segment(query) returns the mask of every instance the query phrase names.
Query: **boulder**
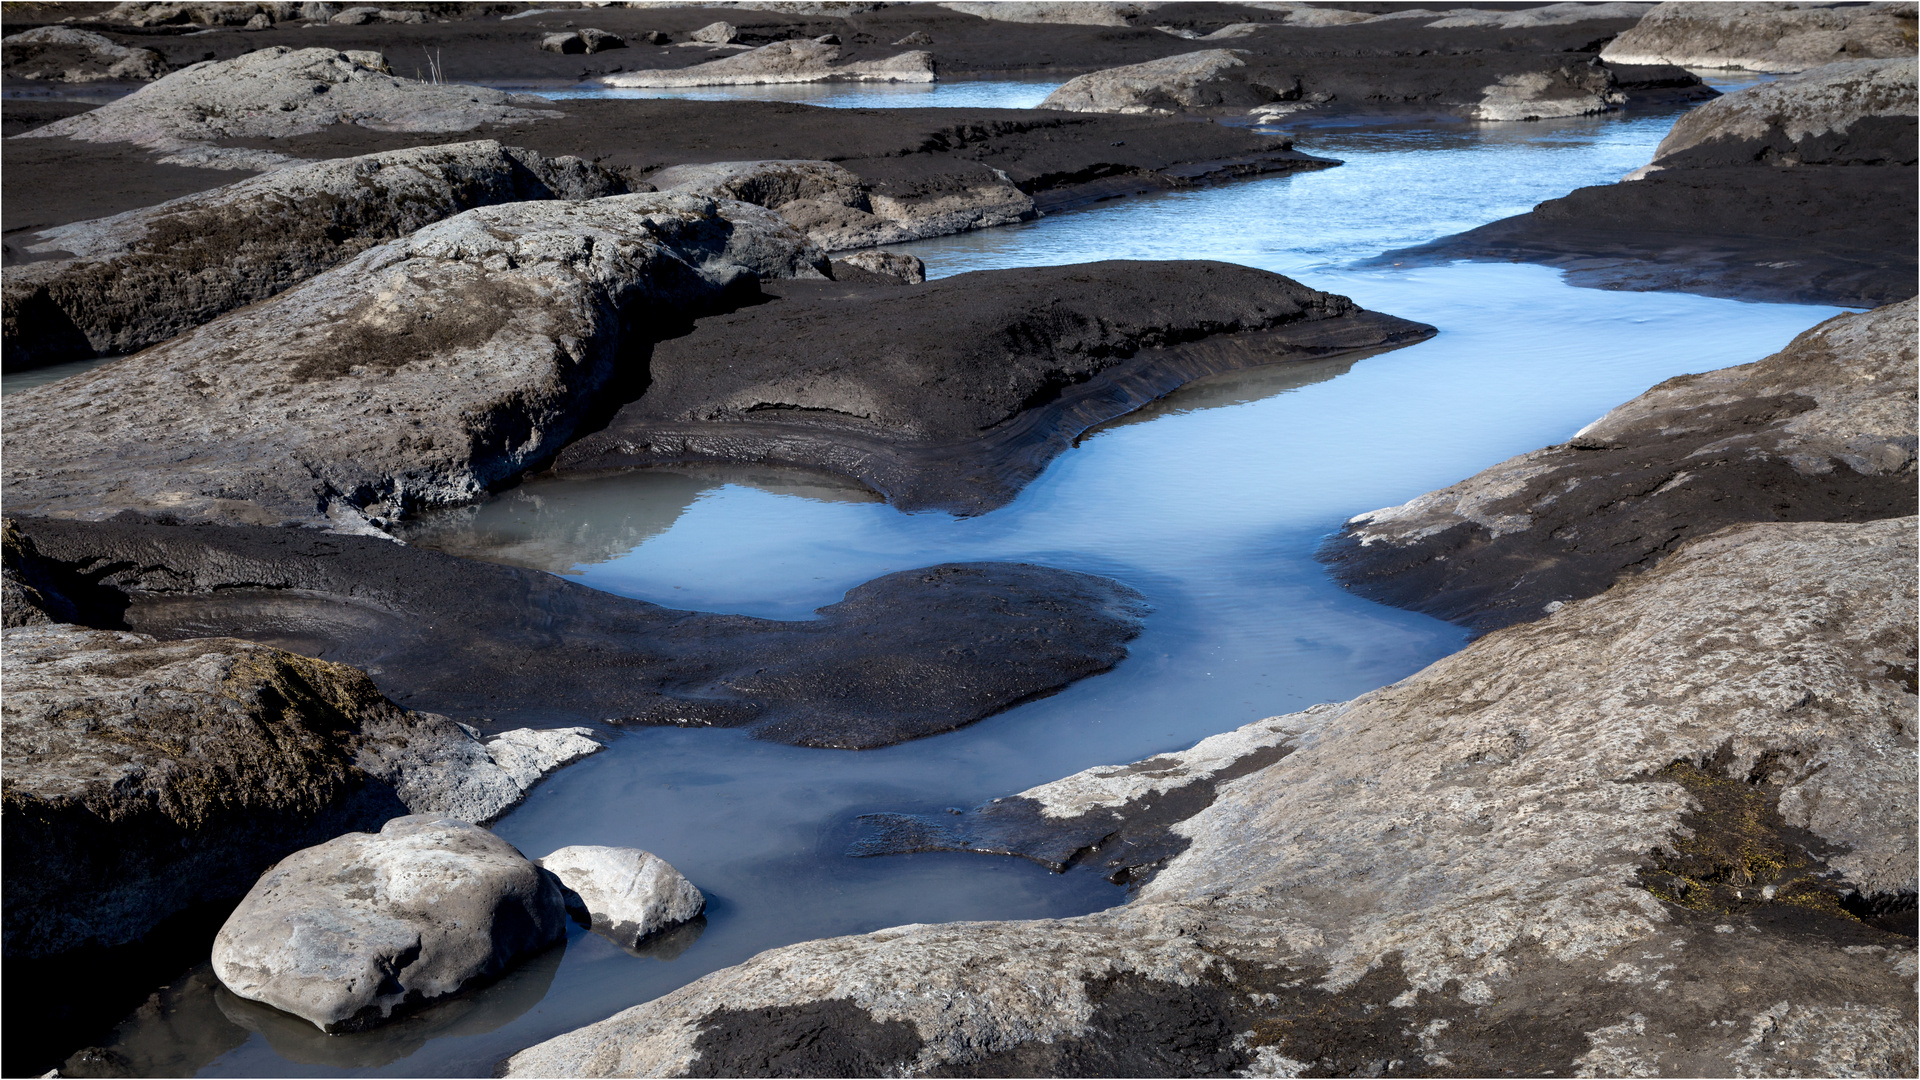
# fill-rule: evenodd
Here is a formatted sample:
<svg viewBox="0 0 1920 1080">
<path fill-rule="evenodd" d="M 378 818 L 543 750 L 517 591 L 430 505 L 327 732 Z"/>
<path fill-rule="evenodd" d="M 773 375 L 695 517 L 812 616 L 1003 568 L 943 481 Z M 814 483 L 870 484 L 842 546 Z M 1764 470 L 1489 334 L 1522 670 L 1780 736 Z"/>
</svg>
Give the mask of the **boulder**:
<svg viewBox="0 0 1920 1080">
<path fill-rule="evenodd" d="M 1665 168 L 1745 164 L 1800 165 L 1913 165 L 1920 156 L 1915 122 L 1920 116 L 1920 95 L 1915 88 L 1920 65 L 1910 56 L 1897 59 L 1849 61 L 1829 64 L 1723 96 L 1683 115 L 1657 148 L 1653 163 L 1634 176 Z"/>
<path fill-rule="evenodd" d="M 80 83 L 108 80 L 146 82 L 163 76 L 169 68 L 163 56 L 151 49 L 124 47 L 99 33 L 61 26 L 43 26 L 0 38 L 0 59 L 9 78 Z"/>
<path fill-rule="evenodd" d="M 855 281 L 768 286 L 777 300 L 699 322 L 693 332 L 654 347 L 648 393 L 620 410 L 604 429 L 573 442 L 555 461 L 559 472 L 702 461 L 775 464 L 836 473 L 864 483 L 902 509 L 976 514 L 1003 504 L 1089 426 L 1118 417 L 1200 375 L 1424 340 L 1432 328 L 1358 308 L 1350 301 L 1263 271 L 1213 262 L 1114 262 L 965 273 L 911 289 L 874 288 Z"/>
<path fill-rule="evenodd" d="M 1192 109 L 1223 107 L 1246 109 L 1281 98 L 1281 92 L 1249 83 L 1244 77 L 1245 59 L 1234 51 L 1217 49 L 1191 53 L 1082 75 L 1063 84 L 1043 101 L 1039 108 L 1083 112 L 1168 114 Z"/>
<path fill-rule="evenodd" d="M 863 250 L 847 254 L 833 263 L 836 280 L 849 280 L 848 270 L 853 271 L 854 279 L 863 274 L 873 278 L 890 278 L 903 284 L 920 284 L 926 281 L 925 263 L 918 257 L 902 253 L 878 250 Z"/>
<path fill-rule="evenodd" d="M 1350 520 L 1322 554 L 1340 580 L 1364 596 L 1486 629 L 1542 617 L 1570 600 L 1591 596 L 1663 559 L 1681 542 L 1733 523 L 1752 521 L 1863 521 L 1915 513 L 1915 301 L 1837 317 L 1802 334 L 1787 348 L 1759 362 L 1670 379 L 1603 416 L 1566 442 L 1512 458 L 1460 483 Z"/>
<path fill-rule="evenodd" d="M 1529 121 L 1595 114 L 1617 109 L 1627 98 L 1616 86 L 1613 73 L 1595 59 L 1582 63 L 1569 64 L 1550 70 L 1526 72 L 1502 76 L 1497 82 L 1484 88 L 1481 101 L 1468 110 L 1469 118 L 1485 121 Z"/>
<path fill-rule="evenodd" d="M 655 855 L 638 849 L 594 846 L 568 846 L 535 862 L 556 876 L 569 892 L 566 898 L 569 911 L 603 935 L 630 949 L 650 936 L 698 917 L 706 906 L 703 894 L 672 866 Z"/>
<path fill-rule="evenodd" d="M 1534 623 L 1493 633 L 1404 681 L 1348 702 L 1254 725 L 1241 750 L 1290 753 L 1222 784 L 1163 831 L 1172 849 L 1125 906 L 1073 919 L 907 926 L 783 947 L 513 1056 L 506 1076 L 857 1075 L 1110 1075 L 1456 1073 L 1476 1075 L 1899 1074 L 1915 1054 L 1913 647 L 1915 521 L 1739 525 L 1693 543 L 1647 574 Z M 1165 762 L 1152 760 L 1060 788 L 1060 823 L 1072 825 L 1081 807 L 1147 810 Z"/>
<path fill-rule="evenodd" d="M 995 0 L 986 3 L 972 0 L 941 3 L 937 6 L 992 21 L 1091 26 L 1128 26 L 1141 15 L 1166 5 L 1152 2 L 1109 2 L 1102 0 Z"/>
<path fill-rule="evenodd" d="M 1633 2 L 1618 2 L 1587 3 L 1555 3 L 1515 10 L 1457 9 L 1443 13 L 1445 17 L 1423 24 L 1429 29 L 1473 28 L 1518 29 L 1572 24 L 1603 19 L 1640 19 L 1657 6 L 1653 3 Z"/>
<path fill-rule="evenodd" d="M 225 26 L 242 26 L 265 9 L 269 11 L 296 8 L 300 5 L 284 4 L 174 2 L 152 3 L 141 0 L 131 0 L 117 4 L 98 17 L 103 22 L 118 23 L 139 27 L 178 25 Z"/>
<path fill-rule="evenodd" d="M 540 41 L 539 46 L 540 50 L 563 54 L 583 54 L 587 51 L 586 42 L 576 31 L 566 31 L 545 35 Z"/>
<path fill-rule="evenodd" d="M 626 192 L 623 178 L 574 157 L 551 158 L 489 140 L 343 158 L 294 166 L 116 216 L 56 227 L 32 235 L 28 252 L 71 255 L 9 268 L 4 285 L 5 366 L 11 371 L 95 355 L 127 354 L 158 343 L 237 307 L 263 300 L 383 241 L 391 240 L 476 206 L 541 199 L 585 199 Z"/>
<path fill-rule="evenodd" d="M 164 154 L 163 162 L 222 168 L 262 169 L 288 163 L 289 157 L 271 152 L 210 146 L 223 139 L 275 139 L 316 132 L 336 124 L 355 124 L 377 130 L 438 133 L 467 131 L 482 124 L 560 116 L 544 98 L 473 86 L 431 83 L 395 76 L 380 53 L 311 48 L 298 50 L 276 46 L 224 61 L 205 61 L 181 69 L 107 105 L 27 131 L 20 138 L 66 137 L 91 142 L 129 142 Z"/>
<path fill-rule="evenodd" d="M 1700 68 L 1738 68 L 1767 72 L 1796 72 L 1838 61 L 1913 57 L 1915 5 L 1909 0 L 1891 3 L 1844 4 L 1814 3 L 1726 3 L 1666 2 L 1645 15 L 1636 26 L 1615 38 L 1600 52 L 1603 61 L 1628 64 L 1671 64 Z"/>
<path fill-rule="evenodd" d="M 543 37 L 539 46 L 542 50 L 565 54 L 588 54 L 627 47 L 626 41 L 618 35 L 592 28 L 552 34 Z"/>
<path fill-rule="evenodd" d="M 822 275 L 825 258 L 773 213 L 745 204 L 665 192 L 591 200 L 517 202 L 471 210 L 375 247 L 265 302 L 228 314 L 120 362 L 19 394 L 8 403 L 6 497 L 9 511 L 101 520 L 128 509 L 194 520 L 367 529 L 426 506 L 463 501 L 553 455 L 596 403 L 640 376 L 623 358 L 703 308 L 751 295 L 760 276 Z"/>
<path fill-rule="evenodd" d="M 587 27 L 576 31 L 585 45 L 588 54 L 628 47 L 625 39 L 616 34 L 595 28 Z"/>
<path fill-rule="evenodd" d="M 739 40 L 739 31 L 732 25 L 723 21 L 717 21 L 692 32 L 689 36 L 689 40 L 700 43 L 718 45 L 731 44 Z"/>
<path fill-rule="evenodd" d="M 418 10 L 384 9 L 367 6 L 355 6 L 347 8 L 328 18 L 328 22 L 337 25 L 359 26 L 377 23 L 400 24 L 425 24 L 426 14 Z"/>
<path fill-rule="evenodd" d="M 796 39 L 776 42 L 684 68 L 626 72 L 600 76 L 598 82 L 613 87 L 688 87 L 718 85 L 762 85 L 837 81 L 927 83 L 936 81 L 932 53 L 914 50 L 883 59 L 834 65 L 840 53 L 839 46 L 816 40 Z"/>
<path fill-rule="evenodd" d="M 657 188 L 746 201 L 775 210 L 825 252 L 904 242 L 1029 220 L 1038 216 L 1032 198 L 1015 186 L 1004 173 L 982 164 L 952 172 L 870 184 L 841 166 L 827 161 L 771 160 L 672 166 L 648 177 Z"/>
<path fill-rule="evenodd" d="M 493 833 L 459 820 L 422 815 L 389 820 L 377 834 L 351 833 L 289 855 L 260 878 L 220 930 L 211 953 L 215 974 L 231 992 L 304 1018 L 329 1033 L 371 1028 L 406 1010 L 490 980 L 565 936 L 565 908 L 559 883 Z"/>
</svg>

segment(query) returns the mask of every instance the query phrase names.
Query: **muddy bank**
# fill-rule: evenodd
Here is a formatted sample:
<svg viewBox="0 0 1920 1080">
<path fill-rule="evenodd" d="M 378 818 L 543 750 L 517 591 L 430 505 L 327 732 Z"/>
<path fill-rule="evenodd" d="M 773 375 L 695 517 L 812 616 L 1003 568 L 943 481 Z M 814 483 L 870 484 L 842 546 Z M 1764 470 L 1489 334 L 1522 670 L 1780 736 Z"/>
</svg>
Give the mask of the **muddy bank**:
<svg viewBox="0 0 1920 1080">
<path fill-rule="evenodd" d="M 661 343 L 652 351 L 647 392 L 559 455 L 556 471 L 711 462 L 792 466 L 835 472 L 868 485 L 904 511 L 935 508 L 971 515 L 1003 505 L 1081 433 L 1206 374 L 1423 341 L 1433 328 L 1373 312 L 1271 273 L 1225 264 L 1108 262 L 1072 266 L 979 272 L 908 287 L 827 282 L 767 286 L 772 301 L 698 322 L 691 333 Z"/>
<path fill-rule="evenodd" d="M 1536 618 L 1656 564 L 1680 544 L 1720 527 L 1744 521 L 1865 521 L 1915 513 L 1915 304 L 1910 301 L 1859 315 L 1842 315 L 1800 335 L 1787 349 L 1758 362 L 1669 380 L 1600 418 L 1566 442 L 1511 459 L 1466 480 L 1402 505 L 1354 516 L 1320 554 L 1337 579 L 1364 596 L 1486 630 Z"/>
<path fill-rule="evenodd" d="M 1903 1070 L 1914 1055 L 1912 626 L 1914 519 L 1870 523 L 1735 526 L 1692 544 L 1650 573 L 1538 622 L 1497 632 L 1406 680 L 1350 701 L 1260 723 L 1181 754 L 1087 773 L 1026 793 L 1029 827 L 1068 833 L 1099 811 L 1159 828 L 1176 852 L 1124 908 L 1061 921 L 910 926 L 784 947 L 512 1057 L 507 1075 L 658 1076 L 760 1073 L 978 1075 L 1460 1072 L 1466 1074 Z M 1197 782 L 1212 786 L 1166 835 L 1150 813 Z M 1222 784 L 1207 780 L 1279 747 L 1288 752 Z"/>
<path fill-rule="evenodd" d="M 126 628 L 165 639 L 236 636 L 367 670 L 382 692 L 404 707 L 441 713 L 492 731 L 501 726 L 630 723 L 749 727 L 760 737 L 793 744 L 854 749 L 880 746 L 958 728 L 1111 667 L 1122 659 L 1144 612 L 1137 593 L 1109 579 L 1024 564 L 953 564 L 896 573 L 862 585 L 806 623 L 678 611 L 601 592 L 541 572 L 476 562 L 385 541 L 296 530 L 19 519 L 18 525 L 91 626 Z"/>
</svg>

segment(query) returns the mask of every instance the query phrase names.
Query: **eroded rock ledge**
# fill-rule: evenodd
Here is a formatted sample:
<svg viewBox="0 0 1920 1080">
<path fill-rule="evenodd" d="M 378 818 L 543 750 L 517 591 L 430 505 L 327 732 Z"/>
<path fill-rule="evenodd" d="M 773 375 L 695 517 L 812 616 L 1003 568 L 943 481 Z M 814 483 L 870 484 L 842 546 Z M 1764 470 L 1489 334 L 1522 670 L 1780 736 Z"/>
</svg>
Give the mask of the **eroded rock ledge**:
<svg viewBox="0 0 1920 1080">
<path fill-rule="evenodd" d="M 1537 622 L 1496 632 L 1406 680 L 1341 705 L 1254 725 L 1249 747 L 1287 729 L 1290 754 L 1220 786 L 1207 806 L 1170 827 L 1186 846 L 1123 908 L 1068 920 L 909 926 L 774 949 L 666 996 L 514 1055 L 503 1072 L 523 1076 L 1163 1074 L 1421 1072 L 1568 1074 L 1901 1073 L 1914 1054 L 1914 518 L 1870 522 L 1738 525 L 1692 543 L 1651 572 Z M 1062 787 L 1092 793 L 1130 777 L 1109 769 Z"/>
</svg>

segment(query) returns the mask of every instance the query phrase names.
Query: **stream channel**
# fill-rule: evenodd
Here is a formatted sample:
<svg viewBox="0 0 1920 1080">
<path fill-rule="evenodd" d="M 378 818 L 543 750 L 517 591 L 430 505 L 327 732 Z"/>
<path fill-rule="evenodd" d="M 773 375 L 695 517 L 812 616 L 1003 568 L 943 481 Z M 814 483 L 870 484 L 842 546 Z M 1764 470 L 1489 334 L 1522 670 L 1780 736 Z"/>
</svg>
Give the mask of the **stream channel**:
<svg viewBox="0 0 1920 1080">
<path fill-rule="evenodd" d="M 653 728 L 610 732 L 606 751 L 555 774 L 494 829 L 533 858 L 570 843 L 637 846 L 670 860 L 710 897 L 705 920 L 632 955 L 585 930 L 491 986 L 370 1033 L 339 1037 L 219 990 L 205 964 L 157 993 L 106 1044 L 131 1075 L 286 1076 L 487 1076 L 504 1056 L 786 943 L 919 922 L 1067 917 L 1125 902 L 1127 893 L 1086 869 L 1056 875 L 1021 859 L 952 853 L 856 860 L 844 854 L 863 813 L 967 807 L 1096 765 L 1134 761 L 1264 717 L 1354 696 L 1406 676 L 1466 644 L 1460 627 L 1354 598 L 1332 583 L 1312 554 L 1345 518 L 1447 485 L 1514 454 L 1557 441 L 1663 378 L 1761 359 L 1837 309 L 1573 288 L 1542 266 L 1468 263 L 1413 269 L 1356 265 L 1383 252 L 1461 231 L 1644 165 L 1678 112 L 1662 109 L 1539 124 L 1307 122 L 1290 125 L 1301 149 L 1346 161 L 1342 168 L 1098 204 L 1018 226 L 906 245 L 937 277 L 971 270 L 1114 259 L 1224 259 L 1282 273 L 1378 310 L 1438 326 L 1434 339 L 1395 352 L 1250 371 L 1195 384 L 1087 436 L 1005 508 L 974 518 L 896 512 L 848 483 L 761 470 L 643 471 L 572 480 L 532 479 L 481 505 L 440 514 L 408 533 L 412 543 L 549 570 L 597 588 L 676 607 L 801 620 L 857 584 L 891 571 L 951 560 L 1024 560 L 1117 577 L 1144 592 L 1155 610 L 1118 668 L 955 733 L 860 753 L 757 742 L 736 731 Z M 830 105 L 977 105 L 978 83 L 891 93 L 781 94 Z"/>
</svg>

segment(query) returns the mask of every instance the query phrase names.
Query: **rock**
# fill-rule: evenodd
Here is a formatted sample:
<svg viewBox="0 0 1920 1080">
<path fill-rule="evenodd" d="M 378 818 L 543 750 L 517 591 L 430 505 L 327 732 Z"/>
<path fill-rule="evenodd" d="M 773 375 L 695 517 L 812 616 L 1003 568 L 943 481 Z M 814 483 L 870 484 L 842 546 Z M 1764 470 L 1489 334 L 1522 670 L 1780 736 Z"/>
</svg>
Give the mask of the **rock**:
<svg viewBox="0 0 1920 1080">
<path fill-rule="evenodd" d="M 231 309 L 265 299 L 375 245 L 476 206 L 529 200 L 594 198 L 626 192 L 625 180 L 579 158 L 550 158 L 489 140 L 398 151 L 294 166 L 114 217 L 76 223 L 36 233 L 27 251 L 75 256 L 9 268 L 3 291 L 7 370 L 12 371 L 89 356 L 131 353 L 179 334 Z"/>
<path fill-rule="evenodd" d="M 1665 168 L 1744 164 L 1801 165 L 1913 165 L 1920 156 L 1915 133 L 1916 117 L 1920 117 L 1920 95 L 1915 91 L 1918 66 L 1912 57 L 1887 60 L 1860 60 L 1830 64 L 1721 97 L 1682 116 L 1657 148 L 1653 163 L 1639 174 Z"/>
<path fill-rule="evenodd" d="M 684 68 L 634 71 L 600 76 L 598 82 L 615 87 L 685 87 L 719 85 L 762 85 L 832 81 L 930 83 L 936 81 L 932 54 L 915 50 L 879 60 L 862 61 L 835 66 L 832 62 L 839 57 L 839 46 L 803 39 L 780 41 Z"/>
<path fill-rule="evenodd" d="M 256 639 L 370 670 L 383 691 L 407 707 L 499 727 L 612 722 L 749 728 L 756 737 L 799 745 L 861 750 L 953 730 L 1107 670 L 1124 658 L 1146 610 L 1138 592 L 1111 579 L 1025 564 L 946 564 L 897 572 L 860 585 L 809 620 L 785 621 L 673 610 L 587 588 L 548 573 L 462 559 L 416 546 L 303 530 L 15 519 L 39 560 L 34 569 L 82 604 L 81 617 L 169 638 L 223 635 Z M 518 769 L 508 747 L 478 744 L 455 724 L 457 734 L 384 767 L 380 751 L 365 766 L 401 778 L 406 798 L 519 798 L 519 784 L 484 767 L 486 760 Z"/>
<path fill-rule="evenodd" d="M 783 947 L 513 1056 L 506 1076 L 1181 1074 L 1387 1071 L 1546 1075 L 1682 1072 L 1899 1073 L 1914 1053 L 1913 938 L 1880 928 L 1911 919 L 1914 873 L 1913 519 L 1862 524 L 1746 524 L 1693 543 L 1650 572 L 1538 622 L 1493 633 L 1408 679 L 1343 704 L 1256 725 L 1247 747 L 1291 728 L 1292 752 L 1231 782 L 1172 829 L 1181 849 L 1121 908 L 1063 920 L 916 925 Z M 1108 773 L 1075 787 L 1104 804 Z"/>
<path fill-rule="evenodd" d="M 1467 480 L 1401 505 L 1354 516 L 1322 554 L 1338 579 L 1363 595 L 1486 630 L 1542 617 L 1566 602 L 1593 595 L 1658 562 L 1682 542 L 1730 524 L 1755 521 L 1863 521 L 1915 514 L 1915 302 L 1911 300 L 1862 314 L 1837 316 L 1799 336 L 1788 348 L 1759 362 L 1670 379 L 1604 416 L 1565 443 L 1512 458 Z"/>
<path fill-rule="evenodd" d="M 594 28 L 588 27 L 579 30 L 578 34 L 585 44 L 588 54 L 628 47 L 625 39 L 616 34 Z"/>
<path fill-rule="evenodd" d="M 151 3 L 135 0 L 115 5 L 99 17 L 102 22 L 121 23 L 138 27 L 190 24 L 206 26 L 242 26 L 259 13 L 263 5 L 252 3 Z"/>
<path fill-rule="evenodd" d="M 377 834 L 351 833 L 289 855 L 259 880 L 220 930 L 212 952 L 215 973 L 231 992 L 303 1017 L 330 1034 L 377 1026 L 395 1014 L 499 976 L 519 961 L 565 937 L 565 911 L 559 884 L 506 842 L 477 826 L 447 818 L 408 816 L 388 821 Z"/>
<path fill-rule="evenodd" d="M 67 137 L 90 142 L 129 142 L 165 154 L 161 161 L 205 167 L 258 169 L 287 163 L 285 155 L 210 146 L 222 139 L 281 139 L 346 123 L 387 131 L 452 132 L 469 130 L 481 124 L 559 116 L 543 98 L 471 86 L 437 84 L 396 77 L 379 53 L 273 47 L 226 61 L 195 63 L 99 108 L 36 128 L 16 138 Z"/>
<path fill-rule="evenodd" d="M 1074 78 L 1051 93 L 1039 106 L 1044 109 L 1084 112 L 1160 114 L 1221 106 L 1247 108 L 1280 98 L 1279 93 L 1230 76 L 1247 65 L 1233 50 L 1207 50 L 1092 73 Z"/>
<path fill-rule="evenodd" d="M 382 9 L 366 6 L 356 6 L 345 9 L 330 17 L 327 21 L 333 24 L 354 26 L 375 23 L 414 24 L 424 24 L 426 20 L 425 13 L 415 10 Z"/>
<path fill-rule="evenodd" d="M 658 46 L 664 46 L 671 43 L 671 38 L 666 34 L 656 30 L 650 30 L 640 35 L 640 40 L 647 44 Z"/>
<path fill-rule="evenodd" d="M 100 520 L 127 509 L 167 514 L 176 520 L 308 525 L 361 531 L 426 506 L 463 501 L 553 455 L 603 394 L 627 392 L 621 356 L 703 308 L 753 294 L 759 275 L 820 274 L 825 259 L 773 213 L 746 204 L 668 193 L 617 196 L 581 202 L 520 202 L 474 209 L 373 248 L 265 302 L 235 311 L 121 362 L 22 393 L 8 403 L 6 495 L 9 511 Z"/>
<path fill-rule="evenodd" d="M 1595 114 L 1616 109 L 1625 102 L 1625 94 L 1616 88 L 1612 72 L 1595 59 L 1583 63 L 1569 64 L 1550 71 L 1538 71 L 1504 76 L 1483 90 L 1481 101 L 1467 112 L 1471 119 L 1486 121 L 1529 121 Z"/>
<path fill-rule="evenodd" d="M 1600 3 L 1556 3 L 1516 10 L 1486 10 L 1464 9 L 1446 12 L 1446 17 L 1424 24 L 1428 29 L 1476 28 L 1517 29 L 1571 24 L 1602 19 L 1642 18 L 1657 6 L 1651 3 L 1629 2 L 1604 2 Z"/>
<path fill-rule="evenodd" d="M 671 865 L 651 853 L 631 848 L 569 845 L 535 862 L 556 876 L 571 894 L 567 898 L 569 910 L 602 934 L 628 948 L 657 933 L 698 917 L 706 906 L 703 894 Z"/>
<path fill-rule="evenodd" d="M 10 627 L 55 623 L 75 623 L 81 619 L 77 606 L 60 592 L 29 537 L 23 536 L 9 519 L 0 525 L 0 607 L 0 625 Z"/>
<path fill-rule="evenodd" d="M 894 47 L 925 48 L 934 44 L 934 39 L 924 31 L 914 31 L 892 43 Z"/>
<path fill-rule="evenodd" d="M 1270 25 L 1262 23 L 1233 23 L 1204 34 L 1190 29 L 1167 26 L 1157 26 L 1153 29 L 1188 40 L 1223 40 L 1248 36 Z"/>
<path fill-rule="evenodd" d="M 739 32 L 734 26 L 723 21 L 717 21 L 692 32 L 688 37 L 691 41 L 709 44 L 731 44 L 739 40 Z"/>
<path fill-rule="evenodd" d="M 1165 5 L 1155 3 L 1116 3 L 1103 0 L 994 0 L 987 2 L 962 1 L 941 3 L 937 6 L 993 21 L 1094 26 L 1128 26 L 1140 15 Z"/>
<path fill-rule="evenodd" d="M 367 774 L 387 782 L 411 812 L 454 818 L 480 825 L 489 825 L 524 800 L 526 793 L 548 774 L 603 749 L 588 727 L 543 730 L 526 728 L 504 731 L 488 741 L 474 728 L 425 712 L 392 719 L 368 731 L 354 762 Z"/>
<path fill-rule="evenodd" d="M 243 30 L 254 31 L 271 29 L 274 24 L 273 20 L 266 12 L 253 15 L 244 26 Z"/>
<path fill-rule="evenodd" d="M 918 257 L 902 253 L 877 250 L 865 250 L 851 253 L 834 262 L 835 280 L 846 280 L 841 267 L 847 267 L 875 278 L 891 278 L 904 284 L 923 284 L 926 280 L 925 263 Z"/>
<path fill-rule="evenodd" d="M 823 161 L 775 160 L 672 166 L 648 177 L 657 188 L 746 201 L 775 210 L 826 252 L 908 241 L 1013 223 L 1038 217 L 1032 198 L 1017 188 L 1004 173 L 983 165 L 946 174 L 872 185 L 837 164 Z"/>
<path fill-rule="evenodd" d="M 1714 3 L 1664 2 L 1601 50 L 1602 60 L 1628 64 L 1673 64 L 1690 67 L 1739 68 L 1767 72 L 1795 72 L 1838 61 L 1866 59 L 1912 58 L 1915 4 L 1906 2 L 1849 5 L 1817 3 Z"/>
<path fill-rule="evenodd" d="M 584 28 L 579 30 L 547 35 L 540 41 L 540 49 L 547 51 L 566 54 L 589 54 L 612 49 L 627 48 L 627 42 L 617 35 L 591 28 Z"/>
<path fill-rule="evenodd" d="M 101 34 L 62 26 L 43 26 L 0 38 L 0 60 L 10 78 L 80 83 L 107 80 L 145 82 L 164 76 L 169 68 L 164 58 L 152 49 L 124 47 Z"/>
<path fill-rule="evenodd" d="M 567 31 L 547 35 L 542 38 L 539 44 L 540 50 L 564 54 L 581 54 L 587 51 L 586 42 L 577 32 Z"/>
<path fill-rule="evenodd" d="M 620 410 L 604 429 L 573 442 L 555 461 L 559 472 L 706 461 L 775 464 L 853 477 L 906 511 L 935 508 L 970 515 L 1002 505 L 1086 428 L 1132 410 L 1200 375 L 1423 340 L 1432 328 L 1359 309 L 1345 298 L 1314 291 L 1279 275 L 1213 262 L 1116 262 L 967 273 L 906 290 L 827 282 L 767 287 L 777 300 L 699 322 L 692 332 L 654 347 L 648 393 Z"/>
</svg>

